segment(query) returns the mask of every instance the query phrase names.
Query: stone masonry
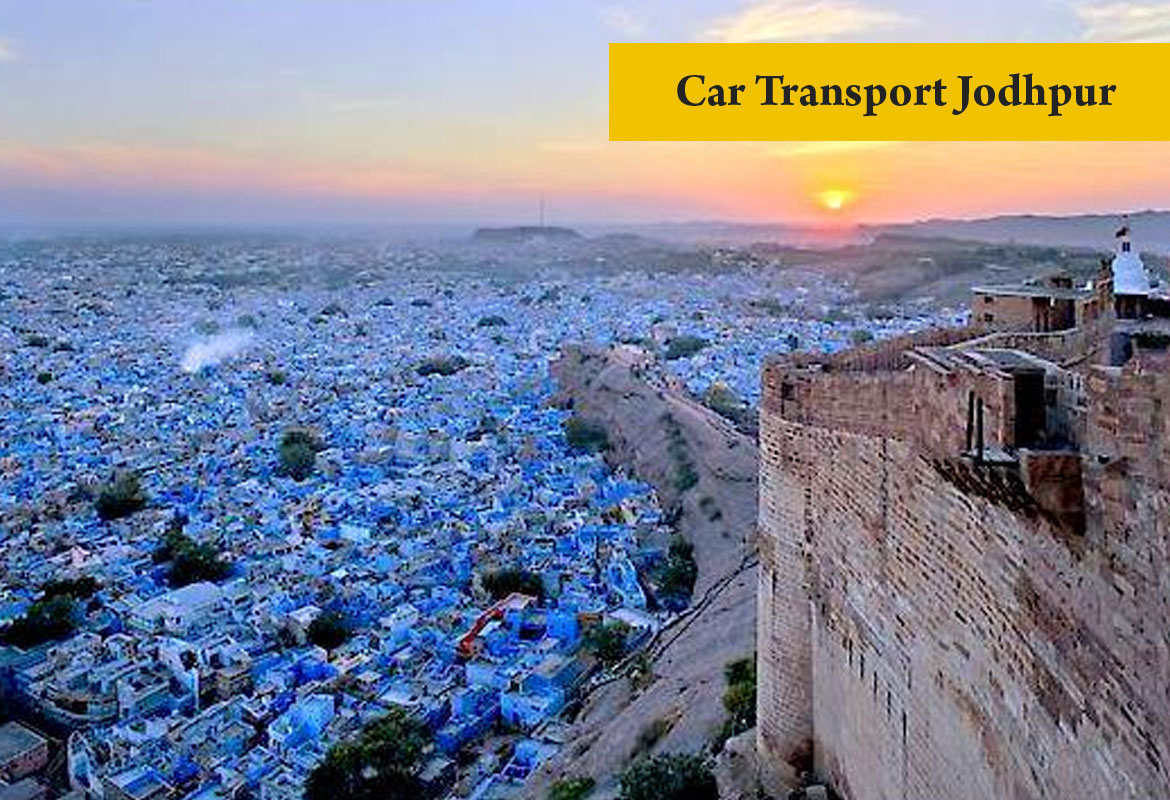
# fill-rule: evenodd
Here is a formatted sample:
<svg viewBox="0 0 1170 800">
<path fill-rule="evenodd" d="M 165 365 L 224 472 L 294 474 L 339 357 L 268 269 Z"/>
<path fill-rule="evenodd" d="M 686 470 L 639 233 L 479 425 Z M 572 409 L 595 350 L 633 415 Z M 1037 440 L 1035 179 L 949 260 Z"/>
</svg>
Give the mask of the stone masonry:
<svg viewBox="0 0 1170 800">
<path fill-rule="evenodd" d="M 1139 351 L 1122 366 L 1076 365 L 1067 337 L 1027 340 L 970 342 L 972 331 L 943 331 L 833 357 L 780 360 L 765 367 L 761 422 L 758 749 L 762 763 L 783 779 L 809 770 L 849 800 L 1147 799 L 1170 798 L 1170 360 L 1164 350 Z M 1024 375 L 1043 375 L 1043 393 L 1022 393 Z M 1035 431 L 1020 420 L 1041 419 Z"/>
</svg>

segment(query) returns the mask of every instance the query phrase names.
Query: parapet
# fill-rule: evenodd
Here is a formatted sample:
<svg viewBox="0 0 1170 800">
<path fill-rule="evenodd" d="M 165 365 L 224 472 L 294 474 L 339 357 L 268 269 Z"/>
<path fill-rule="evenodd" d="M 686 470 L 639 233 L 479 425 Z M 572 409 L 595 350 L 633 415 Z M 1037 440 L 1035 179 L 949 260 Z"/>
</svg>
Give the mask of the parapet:
<svg viewBox="0 0 1170 800">
<path fill-rule="evenodd" d="M 905 353 L 914 347 L 946 346 L 973 339 L 978 335 L 978 330 L 970 327 L 955 327 L 934 329 L 887 339 L 833 354 L 796 353 L 771 357 L 765 365 L 765 373 L 771 369 L 807 369 L 825 372 L 887 372 L 901 370 L 911 365 Z"/>
<path fill-rule="evenodd" d="M 773 360 L 764 369 L 763 409 L 793 423 L 910 441 L 939 455 L 950 456 L 979 449 L 980 454 L 1013 451 L 1021 447 L 1068 448 L 1080 440 L 1080 425 L 1064 409 L 1076 406 L 1079 384 L 1056 364 L 1021 350 L 976 346 L 970 328 L 956 328 L 903 337 L 840 355 Z"/>
</svg>

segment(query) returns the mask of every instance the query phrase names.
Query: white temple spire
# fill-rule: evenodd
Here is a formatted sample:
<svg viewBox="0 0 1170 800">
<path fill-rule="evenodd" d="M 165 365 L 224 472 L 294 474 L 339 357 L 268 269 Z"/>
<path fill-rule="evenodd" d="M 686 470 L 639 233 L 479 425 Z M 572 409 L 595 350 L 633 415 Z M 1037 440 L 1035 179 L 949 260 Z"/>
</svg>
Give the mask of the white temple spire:
<svg viewBox="0 0 1170 800">
<path fill-rule="evenodd" d="M 1131 229 L 1128 216 L 1124 216 L 1122 226 L 1115 232 L 1115 238 L 1119 240 L 1118 249 L 1112 263 L 1113 287 L 1115 295 L 1136 295 L 1145 296 L 1149 294 L 1151 286 L 1150 277 L 1139 255 L 1133 251 L 1130 237 Z"/>
</svg>

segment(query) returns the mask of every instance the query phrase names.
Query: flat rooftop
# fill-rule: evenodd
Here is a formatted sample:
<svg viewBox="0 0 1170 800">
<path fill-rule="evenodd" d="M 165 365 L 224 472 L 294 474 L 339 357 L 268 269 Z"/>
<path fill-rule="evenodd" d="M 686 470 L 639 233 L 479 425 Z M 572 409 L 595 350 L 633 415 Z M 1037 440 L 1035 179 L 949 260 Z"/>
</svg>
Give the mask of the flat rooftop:
<svg viewBox="0 0 1170 800">
<path fill-rule="evenodd" d="M 31 800 L 45 796 L 45 788 L 38 782 L 29 777 L 11 785 L 0 782 L 0 800 Z"/>
<path fill-rule="evenodd" d="M 47 740 L 41 735 L 21 724 L 16 722 L 10 722 L 0 725 L 0 764 L 6 763 L 19 755 L 45 744 Z"/>
<path fill-rule="evenodd" d="M 915 347 L 909 354 L 912 359 L 937 369 L 964 372 L 995 372 L 1011 374 L 1019 371 L 1048 370 L 1057 366 L 1026 351 L 1015 349 L 977 347 L 966 347 L 961 344 L 947 347 Z"/>
<path fill-rule="evenodd" d="M 1090 293 L 1087 289 L 1075 288 L 1068 288 L 1023 284 L 1005 284 L 1001 285 L 994 285 L 974 286 L 971 290 L 973 294 L 982 295 L 1064 299 L 1073 300 L 1088 297 Z"/>
</svg>

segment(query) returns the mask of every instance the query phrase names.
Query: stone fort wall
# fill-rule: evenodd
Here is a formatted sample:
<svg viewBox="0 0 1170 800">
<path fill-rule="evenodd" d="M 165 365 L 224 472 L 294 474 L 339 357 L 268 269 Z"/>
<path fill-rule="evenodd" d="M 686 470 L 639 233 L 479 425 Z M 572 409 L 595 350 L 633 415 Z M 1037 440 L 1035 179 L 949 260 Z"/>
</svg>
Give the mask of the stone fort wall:
<svg viewBox="0 0 1170 800">
<path fill-rule="evenodd" d="M 1024 466 L 976 466 L 961 457 L 968 384 L 986 378 L 912 370 L 887 353 L 888 372 L 846 367 L 815 375 L 782 363 L 765 368 L 761 429 L 758 746 L 764 765 L 778 772 L 810 766 L 849 800 L 984 800 L 994 798 L 1170 798 L 1170 490 L 1170 367 L 1162 357 L 1138 358 L 1124 369 L 1093 368 L 1086 377 L 1087 431 L 1082 453 L 1023 459 Z M 1083 504 L 1083 525 L 1073 526 L 1041 501 L 1053 485 Z M 990 426 L 1011 426 L 1011 397 L 998 386 L 984 385 Z M 1033 483 L 1036 474 L 1050 484 L 1043 493 Z"/>
</svg>

